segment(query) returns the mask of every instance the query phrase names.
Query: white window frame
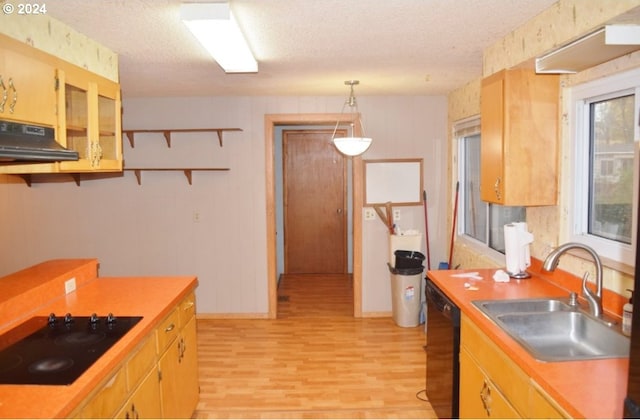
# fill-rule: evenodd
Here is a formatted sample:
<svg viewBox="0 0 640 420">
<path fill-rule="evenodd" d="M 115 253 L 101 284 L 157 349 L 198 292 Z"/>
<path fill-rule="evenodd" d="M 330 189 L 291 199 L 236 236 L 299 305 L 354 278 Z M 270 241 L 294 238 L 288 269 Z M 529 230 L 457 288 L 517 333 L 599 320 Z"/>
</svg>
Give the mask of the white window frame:
<svg viewBox="0 0 640 420">
<path fill-rule="evenodd" d="M 572 168 L 567 172 L 572 178 L 572 182 L 565 184 L 570 186 L 567 225 L 569 240 L 590 246 L 601 256 L 607 259 L 632 266 L 635 264 L 636 233 L 637 228 L 638 186 L 640 155 L 638 149 L 640 134 L 639 124 L 640 101 L 640 68 L 589 82 L 570 88 L 570 112 L 572 148 L 570 157 Z M 599 100 L 611 99 L 629 94 L 635 94 L 634 127 L 634 163 L 636 170 L 634 176 L 632 210 L 633 208 L 632 239 L 631 244 L 625 244 L 612 240 L 593 235 L 588 233 L 589 190 L 589 151 L 589 104 Z"/>
<path fill-rule="evenodd" d="M 462 214 L 467 206 L 467 198 L 464 193 L 465 173 L 463 166 L 464 158 L 464 148 L 462 139 L 473 135 L 480 134 L 480 127 L 481 121 L 479 115 L 454 122 L 452 140 L 456 142 L 457 156 L 457 168 L 458 178 L 460 185 L 458 207 L 458 216 Z M 464 217 L 459 217 L 456 229 L 456 238 L 480 254 L 487 257 L 501 265 L 505 265 L 505 255 L 490 246 L 489 247 L 490 236 L 490 232 L 487 231 L 486 243 L 466 234 L 465 235 Z M 491 230 L 491 214 L 488 203 L 484 203 L 487 205 L 486 224 L 488 230 Z"/>
</svg>

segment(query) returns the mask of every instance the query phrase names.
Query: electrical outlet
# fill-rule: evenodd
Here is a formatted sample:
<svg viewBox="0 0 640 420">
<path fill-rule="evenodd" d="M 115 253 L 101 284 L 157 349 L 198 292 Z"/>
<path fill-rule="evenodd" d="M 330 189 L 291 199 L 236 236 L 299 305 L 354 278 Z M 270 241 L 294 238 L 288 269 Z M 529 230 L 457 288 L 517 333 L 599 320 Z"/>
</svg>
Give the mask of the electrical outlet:
<svg viewBox="0 0 640 420">
<path fill-rule="evenodd" d="M 65 281 L 64 285 L 65 287 L 65 294 L 68 294 L 76 290 L 76 281 L 75 277 Z"/>
<path fill-rule="evenodd" d="M 393 212 L 393 221 L 399 221 L 401 218 L 400 210 L 396 209 L 394 209 Z"/>
<path fill-rule="evenodd" d="M 199 223 L 201 218 L 200 213 L 199 211 L 195 210 L 193 213 L 193 222 L 195 223 Z"/>
<path fill-rule="evenodd" d="M 372 208 L 365 208 L 364 211 L 364 216 L 365 220 L 374 220 L 376 216 L 375 210 Z"/>
</svg>

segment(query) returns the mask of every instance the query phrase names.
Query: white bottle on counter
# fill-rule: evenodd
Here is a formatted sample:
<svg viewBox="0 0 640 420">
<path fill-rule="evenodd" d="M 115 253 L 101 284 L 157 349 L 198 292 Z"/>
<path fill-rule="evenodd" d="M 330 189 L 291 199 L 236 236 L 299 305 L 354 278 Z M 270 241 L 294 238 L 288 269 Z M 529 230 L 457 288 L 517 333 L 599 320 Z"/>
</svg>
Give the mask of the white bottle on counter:
<svg viewBox="0 0 640 420">
<path fill-rule="evenodd" d="M 624 304 L 623 308 L 622 321 L 622 333 L 628 336 L 631 334 L 632 319 L 633 307 L 633 290 L 627 289 L 631 294 L 631 296 L 628 303 Z"/>
</svg>

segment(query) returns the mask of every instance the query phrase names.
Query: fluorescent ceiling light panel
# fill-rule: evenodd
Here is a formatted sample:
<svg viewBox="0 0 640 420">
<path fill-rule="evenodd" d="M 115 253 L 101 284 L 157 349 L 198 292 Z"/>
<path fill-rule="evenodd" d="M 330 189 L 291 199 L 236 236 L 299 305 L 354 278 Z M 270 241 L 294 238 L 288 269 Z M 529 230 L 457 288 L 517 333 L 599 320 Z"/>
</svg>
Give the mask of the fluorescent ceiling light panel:
<svg viewBox="0 0 640 420">
<path fill-rule="evenodd" d="M 640 25 L 607 25 L 574 41 L 536 58 L 535 63 L 537 73 L 575 73 L 625 55 L 640 49 Z"/>
<path fill-rule="evenodd" d="M 228 3 L 187 3 L 181 5 L 181 18 L 183 22 L 222 68 L 227 73 L 253 73 L 258 72 L 258 65 L 233 15 Z"/>
</svg>

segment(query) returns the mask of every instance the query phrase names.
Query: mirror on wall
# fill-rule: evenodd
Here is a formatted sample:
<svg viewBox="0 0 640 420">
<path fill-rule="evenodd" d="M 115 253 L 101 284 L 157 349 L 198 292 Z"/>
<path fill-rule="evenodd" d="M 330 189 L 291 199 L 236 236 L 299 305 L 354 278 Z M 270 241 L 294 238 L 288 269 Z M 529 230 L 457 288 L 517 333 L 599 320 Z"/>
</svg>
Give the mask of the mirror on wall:
<svg viewBox="0 0 640 420">
<path fill-rule="evenodd" d="M 423 177 L 423 158 L 409 158 L 407 159 L 386 159 L 364 160 L 364 186 L 365 190 L 364 197 L 365 207 L 379 206 L 389 203 L 395 206 L 407 206 L 422 205 Z"/>
</svg>

